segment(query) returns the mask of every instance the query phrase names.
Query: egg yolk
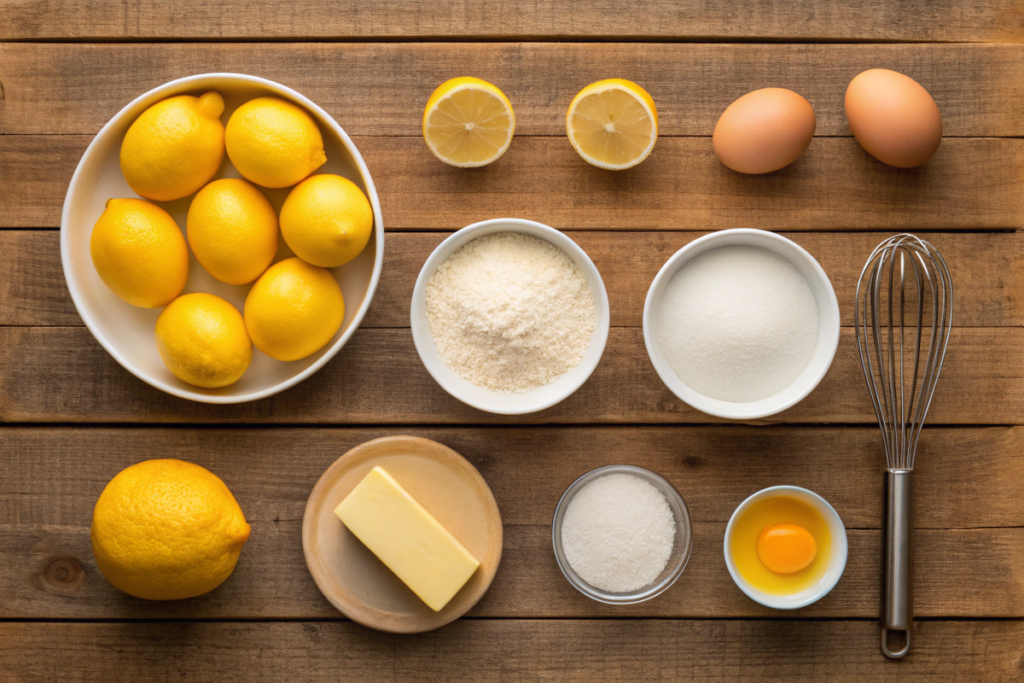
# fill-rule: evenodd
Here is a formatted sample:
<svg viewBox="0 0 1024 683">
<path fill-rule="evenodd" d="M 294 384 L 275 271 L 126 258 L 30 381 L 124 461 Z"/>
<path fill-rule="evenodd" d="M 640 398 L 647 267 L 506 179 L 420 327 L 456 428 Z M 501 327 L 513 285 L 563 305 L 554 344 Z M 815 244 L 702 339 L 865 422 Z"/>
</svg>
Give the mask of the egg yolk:
<svg viewBox="0 0 1024 683">
<path fill-rule="evenodd" d="M 773 572 L 780 574 L 791 574 L 806 568 L 814 560 L 817 550 L 817 545 L 813 536 L 804 528 L 798 525 L 789 523 L 781 523 L 765 527 L 758 536 L 757 547 L 758 556 L 763 565 Z"/>
</svg>

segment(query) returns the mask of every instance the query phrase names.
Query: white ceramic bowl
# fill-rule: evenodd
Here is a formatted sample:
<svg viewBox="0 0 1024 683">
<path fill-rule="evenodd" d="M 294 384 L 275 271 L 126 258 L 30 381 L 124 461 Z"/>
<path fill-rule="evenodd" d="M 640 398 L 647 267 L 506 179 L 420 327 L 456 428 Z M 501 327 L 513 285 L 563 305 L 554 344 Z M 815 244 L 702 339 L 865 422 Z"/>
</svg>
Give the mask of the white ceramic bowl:
<svg viewBox="0 0 1024 683">
<path fill-rule="evenodd" d="M 608 337 L 610 315 L 607 295 L 602 278 L 592 261 L 578 245 L 562 232 L 542 224 L 522 219 L 502 218 L 476 223 L 459 230 L 441 243 L 427 259 L 416 281 L 411 304 L 411 325 L 415 346 L 428 372 L 452 396 L 469 405 L 484 411 L 500 414 L 525 414 L 545 409 L 561 401 L 573 393 L 587 380 L 599 363 Z M 580 364 L 551 383 L 523 393 L 501 394 L 475 385 L 461 378 L 444 364 L 435 345 L 426 314 L 426 286 L 438 267 L 455 251 L 474 239 L 498 232 L 515 232 L 535 236 L 550 243 L 564 252 L 577 266 L 586 279 L 596 304 L 596 324 L 586 353 Z"/>
<path fill-rule="evenodd" d="M 818 601 L 832 590 L 844 573 L 848 556 L 848 542 L 844 524 L 832 506 L 819 495 L 803 488 L 792 486 L 775 486 L 764 489 L 750 496 L 739 505 L 730 518 L 724 537 L 724 552 L 726 565 L 734 583 L 752 600 L 768 607 L 778 609 L 795 609 L 804 607 Z M 799 593 L 786 596 L 768 594 L 751 586 L 736 569 L 730 550 L 733 530 L 737 519 L 753 504 L 762 500 L 780 496 L 795 498 L 813 507 L 825 519 L 831 538 L 831 555 L 826 572 L 817 584 Z"/>
<path fill-rule="evenodd" d="M 278 83 L 249 75 L 214 73 L 178 79 L 151 90 L 124 107 L 100 131 L 85 152 L 73 176 L 64 203 L 61 228 L 61 254 L 66 281 L 79 314 L 99 343 L 124 367 L 145 382 L 172 395 L 201 402 L 222 404 L 246 402 L 270 396 L 301 382 L 321 368 L 344 346 L 362 321 L 379 280 L 382 264 L 384 233 L 378 196 L 366 165 L 353 143 L 333 118 L 306 97 Z M 119 164 L 120 144 L 129 126 L 149 106 L 168 97 L 183 94 L 199 95 L 212 89 L 221 93 L 227 106 L 221 120 L 226 122 L 237 107 L 254 97 L 274 95 L 298 104 L 314 117 L 322 133 L 328 160 L 316 173 L 333 173 L 350 179 L 366 193 L 374 213 L 374 236 L 359 257 L 333 271 L 345 297 L 346 311 L 341 328 L 322 350 L 304 359 L 288 363 L 274 360 L 255 349 L 252 363 L 241 379 L 229 387 L 211 390 L 194 387 L 179 380 L 165 367 L 157 352 L 154 335 L 155 323 L 162 309 L 139 309 L 121 300 L 102 283 L 92 263 L 89 248 L 91 232 L 109 197 L 136 197 L 122 175 Z M 235 286 L 219 282 L 209 275 L 190 254 L 190 274 L 184 293 L 207 292 L 223 297 L 242 311 L 250 285 Z M 192 196 L 172 202 L 159 202 L 183 228 Z M 262 189 L 278 211 L 290 189 Z M 215 178 L 240 176 L 226 157 Z M 282 238 L 275 262 L 293 255 Z"/>
<path fill-rule="evenodd" d="M 693 241 L 675 253 L 665 264 L 654 279 L 647 295 L 643 317 L 644 339 L 649 356 L 660 378 L 676 396 L 694 408 L 711 415 L 738 420 L 762 418 L 778 413 L 794 405 L 808 395 L 826 374 L 833 360 L 839 340 L 840 317 L 837 299 L 829 278 L 813 256 L 794 242 L 774 233 L 752 229 L 733 229 L 712 233 Z M 704 253 L 724 246 L 751 246 L 765 248 L 783 257 L 795 266 L 808 283 L 817 304 L 820 325 L 817 345 L 806 367 L 788 387 L 769 397 L 749 402 L 732 402 L 712 398 L 691 388 L 682 381 L 671 367 L 658 341 L 657 315 L 665 290 L 675 275 L 687 262 Z"/>
</svg>

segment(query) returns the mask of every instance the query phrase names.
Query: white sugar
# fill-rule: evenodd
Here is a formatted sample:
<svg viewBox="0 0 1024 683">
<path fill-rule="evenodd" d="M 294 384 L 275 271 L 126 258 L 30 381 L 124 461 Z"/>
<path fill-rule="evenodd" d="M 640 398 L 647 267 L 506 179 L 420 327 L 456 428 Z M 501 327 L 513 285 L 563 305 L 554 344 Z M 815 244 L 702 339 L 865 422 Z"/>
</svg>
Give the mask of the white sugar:
<svg viewBox="0 0 1024 683">
<path fill-rule="evenodd" d="M 561 529 L 562 548 L 568 562 L 577 575 L 589 584 L 604 591 L 619 593 L 636 591 L 655 581 L 666 567 L 672 552 L 676 531 L 673 514 L 664 495 L 649 482 L 630 474 L 614 473 L 599 477 L 583 486 L 570 501 L 563 519 Z"/>
<path fill-rule="evenodd" d="M 670 365 L 679 378 L 691 388 L 711 398 L 736 402 L 748 402 L 768 397 L 788 387 L 806 367 L 816 347 L 819 330 L 818 312 L 814 296 L 806 280 L 788 260 L 766 249 L 747 246 L 728 246 L 706 252 L 684 265 L 666 287 L 657 321 L 659 343 Z"/>
</svg>

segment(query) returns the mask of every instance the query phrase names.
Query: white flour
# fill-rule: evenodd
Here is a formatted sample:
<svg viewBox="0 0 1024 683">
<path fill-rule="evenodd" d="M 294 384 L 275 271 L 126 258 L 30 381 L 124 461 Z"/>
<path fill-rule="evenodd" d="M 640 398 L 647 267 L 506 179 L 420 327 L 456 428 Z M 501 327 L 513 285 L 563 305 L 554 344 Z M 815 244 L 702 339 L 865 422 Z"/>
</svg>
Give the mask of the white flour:
<svg viewBox="0 0 1024 683">
<path fill-rule="evenodd" d="M 488 235 L 471 241 L 452 254 L 431 277 L 426 287 L 426 310 L 430 330 L 442 360 L 456 374 L 475 385 L 501 393 L 524 392 L 548 383 L 580 364 L 596 325 L 595 301 L 583 274 L 565 253 L 544 240 L 524 234 L 507 232 Z"/>
<path fill-rule="evenodd" d="M 658 338 L 669 364 L 681 380 L 691 388 L 709 397 L 732 402 L 750 402 L 770 396 L 789 386 L 807 365 L 817 344 L 819 325 L 817 306 L 808 283 L 789 261 L 766 249 L 746 246 L 728 246 L 706 252 L 684 265 L 667 286 L 658 317 Z"/>
<path fill-rule="evenodd" d="M 618 593 L 635 591 L 655 581 L 665 568 L 671 556 L 676 532 L 674 517 L 665 496 L 649 482 L 630 474 L 614 473 L 599 477 L 588 483 L 576 493 L 568 505 L 561 526 L 562 548 L 568 563 L 580 578 L 598 589 Z"/>
</svg>

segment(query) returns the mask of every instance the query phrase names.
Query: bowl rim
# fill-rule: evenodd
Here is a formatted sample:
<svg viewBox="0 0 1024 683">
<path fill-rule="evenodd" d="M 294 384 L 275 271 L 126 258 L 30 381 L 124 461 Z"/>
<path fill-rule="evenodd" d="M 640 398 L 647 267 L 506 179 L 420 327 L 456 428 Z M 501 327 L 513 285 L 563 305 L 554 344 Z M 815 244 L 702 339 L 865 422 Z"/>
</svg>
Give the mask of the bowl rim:
<svg viewBox="0 0 1024 683">
<path fill-rule="evenodd" d="M 370 173 L 360 153 L 345 131 L 330 114 L 302 94 L 284 85 L 271 80 L 251 75 L 226 72 L 210 72 L 175 79 L 153 88 L 135 98 L 123 107 L 101 128 L 82 155 L 68 187 L 61 215 L 61 259 L 64 278 L 77 312 L 95 339 L 120 365 L 136 377 L 157 389 L 180 398 L 208 404 L 233 404 L 249 402 L 275 395 L 300 383 L 318 371 L 343 348 L 360 325 L 371 303 L 380 278 L 383 263 L 384 231 L 378 195 Z M 151 99 L 155 102 L 167 97 L 203 87 L 202 82 L 213 79 L 225 79 L 261 87 L 288 98 L 311 111 L 337 135 L 352 158 L 366 188 L 374 216 L 374 239 L 376 251 L 373 269 L 363 302 L 354 315 L 348 329 L 310 366 L 289 378 L 267 388 L 238 395 L 212 395 L 171 385 L 133 367 L 103 334 L 90 315 L 84 313 L 84 304 L 77 289 L 69 275 L 70 251 L 70 231 L 64 227 L 70 223 L 74 190 L 80 179 L 86 160 L 114 126 L 119 124 L 135 107 Z"/>
<path fill-rule="evenodd" d="M 631 465 L 608 465 L 593 469 L 580 476 L 569 485 L 560 497 L 553 514 L 551 531 L 553 552 L 558 566 L 563 575 L 576 590 L 595 601 L 610 605 L 631 605 L 647 601 L 667 591 L 680 577 L 688 564 L 693 548 L 693 526 L 692 517 L 685 500 L 675 487 L 662 475 L 642 467 Z M 640 477 L 652 484 L 666 497 L 672 510 L 678 533 L 681 528 L 687 532 L 687 539 L 676 564 L 662 580 L 629 593 L 612 593 L 593 587 L 576 574 L 564 557 L 564 552 L 561 546 L 561 532 L 559 521 L 564 518 L 563 510 L 586 484 L 603 476 L 615 473 L 625 473 Z"/>
<path fill-rule="evenodd" d="M 750 495 L 739 504 L 730 517 L 723 539 L 723 550 L 727 569 L 736 586 L 751 599 L 766 607 L 784 610 L 798 609 L 815 603 L 830 593 L 844 574 L 848 558 L 848 540 L 845 525 L 833 506 L 820 495 L 805 488 L 789 485 L 777 485 L 762 489 Z M 829 526 L 833 542 L 833 558 L 826 572 L 830 578 L 813 593 L 796 601 L 790 596 L 769 594 L 752 587 L 740 574 L 733 561 L 729 547 L 736 521 L 753 503 L 772 497 L 794 493 L 798 494 L 802 500 L 814 506 L 822 515 Z M 841 536 L 832 532 L 835 526 L 842 531 Z"/>
<path fill-rule="evenodd" d="M 838 346 L 841 326 L 840 311 L 834 288 L 827 274 L 815 258 L 796 242 L 773 232 L 749 228 L 733 228 L 709 233 L 686 244 L 670 257 L 655 276 L 646 295 L 643 313 L 643 333 L 648 356 L 655 370 L 665 385 L 676 397 L 697 410 L 718 417 L 737 420 L 748 420 L 764 418 L 786 410 L 801 401 L 815 389 L 830 369 Z M 726 401 L 709 397 L 685 385 L 663 358 L 655 329 L 655 306 L 662 298 L 655 299 L 655 293 L 664 282 L 674 276 L 683 265 L 696 256 L 719 247 L 707 246 L 714 242 L 730 240 L 738 236 L 750 236 L 757 240 L 779 244 L 799 255 L 823 286 L 825 294 L 824 301 L 815 296 L 820 311 L 823 306 L 835 321 L 835 325 L 828 328 L 826 337 L 821 334 L 826 321 L 819 321 L 819 345 L 824 343 L 827 355 L 816 361 L 812 356 L 811 362 L 820 363 L 817 372 L 811 377 L 801 381 L 799 377 L 791 385 L 771 396 L 749 402 Z M 801 390 L 786 400 L 773 400 L 799 381 L 805 382 Z M 792 258 L 773 250 L 778 255 L 797 265 Z M 699 248 L 700 254 L 693 255 Z"/>
<path fill-rule="evenodd" d="M 494 218 L 474 223 L 455 231 L 438 245 L 427 258 L 418 275 L 413 292 L 410 307 L 410 323 L 415 347 L 423 365 L 434 380 L 450 395 L 473 408 L 494 414 L 512 415 L 527 414 L 546 409 L 564 400 L 574 393 L 587 381 L 599 364 L 606 346 L 610 327 L 610 308 L 606 289 L 601 274 L 587 253 L 566 233 L 541 223 L 521 218 Z M 594 347 L 598 350 L 590 361 L 585 356 L 580 364 L 545 387 L 553 387 L 563 382 L 566 376 L 582 367 L 583 371 L 577 375 L 577 381 L 565 382 L 563 388 L 545 399 L 536 401 L 520 408 L 497 406 L 468 395 L 444 373 L 455 373 L 446 367 L 437 353 L 426 317 L 426 285 L 440 265 L 456 250 L 478 237 L 499 232 L 515 232 L 534 236 L 543 239 L 562 251 L 578 266 L 585 277 L 597 283 L 598 288 L 590 287 L 595 303 L 596 323 L 588 351 Z"/>
</svg>

